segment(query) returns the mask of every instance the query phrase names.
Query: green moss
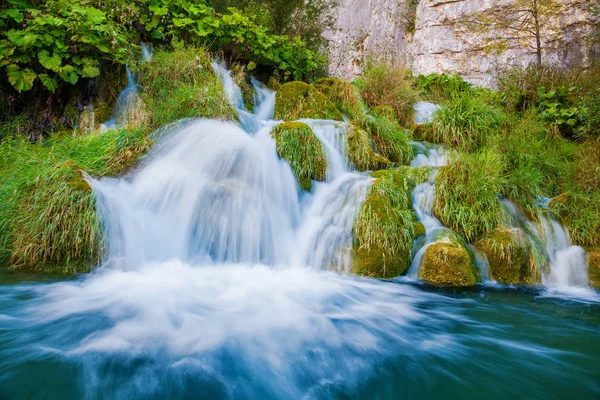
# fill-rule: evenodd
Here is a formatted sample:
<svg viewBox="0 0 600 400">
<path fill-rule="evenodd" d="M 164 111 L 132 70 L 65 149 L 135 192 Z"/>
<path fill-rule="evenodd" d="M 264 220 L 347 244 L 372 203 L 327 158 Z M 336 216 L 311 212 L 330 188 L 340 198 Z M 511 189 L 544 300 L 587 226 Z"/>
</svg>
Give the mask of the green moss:
<svg viewBox="0 0 600 400">
<path fill-rule="evenodd" d="M 410 144 L 409 133 L 397 124 L 383 115 L 376 117 L 370 115 L 359 121 L 359 126 L 369 132 L 375 146 L 376 152 L 387 158 L 392 162 L 401 165 L 408 165 L 414 157 L 413 149 Z"/>
<path fill-rule="evenodd" d="M 144 93 L 143 98 L 152 113 L 152 124 L 154 128 L 185 118 L 209 118 L 234 120 L 237 115 L 224 97 L 222 86 L 210 65 L 211 60 L 208 54 L 202 49 L 187 48 L 170 52 L 160 51 L 155 52 L 151 62 L 143 63 L 140 68 L 140 84 Z"/>
<path fill-rule="evenodd" d="M 395 277 L 404 274 L 408 269 L 412 260 L 412 248 L 414 239 L 419 235 L 416 231 L 416 216 L 412 207 L 411 192 L 415 184 L 404 174 L 398 171 L 379 171 L 371 175 L 376 179 L 369 191 L 367 199 L 361 208 L 355 224 L 355 239 L 352 255 L 352 271 L 358 274 L 372 277 L 385 278 Z"/>
<path fill-rule="evenodd" d="M 476 284 L 478 279 L 477 268 L 469 252 L 464 245 L 451 240 L 447 240 L 433 243 L 426 248 L 422 264 L 419 271 L 419 277 L 429 283 L 442 286 L 461 287 L 472 286 Z"/>
<path fill-rule="evenodd" d="M 415 236 L 419 237 L 423 235 L 425 235 L 426 231 L 424 224 L 420 222 L 416 222 L 418 223 L 414 224 Z"/>
<path fill-rule="evenodd" d="M 504 181 L 504 166 L 502 157 L 493 150 L 487 150 L 472 154 L 462 154 L 448 166 L 440 168 L 439 172 L 435 180 L 437 186 L 433 210 L 435 215 L 444 225 L 460 234 L 467 242 L 474 242 L 484 237 L 495 228 L 500 225 L 502 212 L 498 194 L 502 192 Z"/>
<path fill-rule="evenodd" d="M 354 121 L 348 125 L 346 134 L 345 151 L 347 157 L 350 163 L 356 170 L 361 171 L 377 170 L 386 168 L 390 165 L 390 161 L 384 157 L 374 152 L 371 145 L 371 140 L 368 133 L 360 127 L 358 121 Z"/>
<path fill-rule="evenodd" d="M 504 227 L 498 227 L 486 239 L 479 241 L 476 245 L 487 257 L 489 263 L 491 278 L 502 284 L 535 284 L 541 282 L 541 273 L 535 262 L 535 259 L 532 248 L 523 231 L 519 229 L 511 229 Z"/>
<path fill-rule="evenodd" d="M 395 122 L 397 123 L 397 118 L 394 109 L 390 106 L 375 106 L 369 110 L 368 115 L 370 115 L 376 118 L 382 117 Z"/>
<path fill-rule="evenodd" d="M 313 86 L 327 97 L 330 102 L 334 104 L 337 109 L 344 115 L 351 119 L 357 118 L 365 114 L 365 109 L 358 91 L 349 83 L 336 78 L 322 78 L 314 83 Z"/>
<path fill-rule="evenodd" d="M 313 86 L 303 82 L 292 82 L 282 85 L 276 94 L 275 119 L 287 121 L 293 121 L 305 118 L 308 119 L 326 119 L 342 121 L 343 119 L 342 115 L 335 105 L 328 100 L 327 97 Z"/>
<path fill-rule="evenodd" d="M 0 143 L 0 256 L 6 258 L 13 267 L 57 273 L 87 272 L 99 262 L 102 252 L 102 238 L 96 213 L 94 195 L 82 175 L 83 170 L 95 176 L 119 175 L 133 167 L 151 144 L 141 130 L 116 129 L 102 134 L 93 134 L 78 136 L 56 134 L 42 145 L 30 143 L 22 137 L 7 138 Z"/>
<path fill-rule="evenodd" d="M 594 248 L 588 250 L 589 272 L 589 278 L 591 286 L 595 288 L 600 290 L 600 248 Z"/>
<path fill-rule="evenodd" d="M 297 122 L 286 122 L 277 126 L 271 133 L 276 142 L 276 147 L 279 157 L 284 159 L 288 162 L 298 181 L 300 186 L 304 190 L 311 190 L 312 185 L 310 181 L 315 180 L 321 181 L 325 180 L 327 171 L 326 154 L 322 144 L 308 125 Z"/>
</svg>

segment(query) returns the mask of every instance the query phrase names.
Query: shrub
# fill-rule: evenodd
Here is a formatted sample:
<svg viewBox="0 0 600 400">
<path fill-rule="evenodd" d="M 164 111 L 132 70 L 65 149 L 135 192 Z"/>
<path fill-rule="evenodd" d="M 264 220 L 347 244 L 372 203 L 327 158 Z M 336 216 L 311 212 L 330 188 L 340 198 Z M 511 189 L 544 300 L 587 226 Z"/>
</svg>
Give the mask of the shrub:
<svg viewBox="0 0 600 400">
<path fill-rule="evenodd" d="M 379 106 L 391 106 L 394 110 L 401 125 L 407 127 L 412 126 L 414 121 L 414 113 L 413 106 L 419 99 L 419 93 L 413 88 L 407 72 L 402 66 L 384 65 L 376 66 L 370 63 L 366 68 L 362 79 L 359 84 L 362 95 L 368 106 L 372 107 Z"/>
<path fill-rule="evenodd" d="M 506 116 L 502 111 L 491 106 L 476 97 L 470 96 L 465 96 L 454 99 L 446 104 L 435 113 L 431 125 L 431 129 L 423 131 L 431 136 L 426 139 L 435 143 L 444 143 L 460 147 L 462 149 L 468 151 L 476 150 L 488 137 L 500 129 L 506 120 Z"/>
<path fill-rule="evenodd" d="M 473 242 L 485 236 L 499 225 L 501 221 L 501 206 L 498 194 L 502 192 L 505 182 L 504 173 L 505 167 L 502 157 L 493 150 L 483 150 L 479 153 L 467 154 L 461 154 L 453 163 L 440 169 L 435 181 L 437 186 L 434 204 L 434 213 L 444 225 L 455 231 L 469 242 Z"/>
<path fill-rule="evenodd" d="M 441 103 L 461 97 L 465 95 L 469 95 L 473 93 L 475 89 L 471 84 L 465 81 L 459 75 L 433 74 L 428 75 L 419 75 L 416 79 L 416 87 L 430 100 L 436 103 Z"/>
<path fill-rule="evenodd" d="M 301 189 L 310 191 L 312 186 L 311 180 L 325 181 L 327 169 L 326 154 L 322 144 L 308 125 L 296 122 L 286 122 L 275 127 L 271 134 L 276 142 L 276 149 L 279 157 L 287 161 L 295 175 Z"/>
</svg>

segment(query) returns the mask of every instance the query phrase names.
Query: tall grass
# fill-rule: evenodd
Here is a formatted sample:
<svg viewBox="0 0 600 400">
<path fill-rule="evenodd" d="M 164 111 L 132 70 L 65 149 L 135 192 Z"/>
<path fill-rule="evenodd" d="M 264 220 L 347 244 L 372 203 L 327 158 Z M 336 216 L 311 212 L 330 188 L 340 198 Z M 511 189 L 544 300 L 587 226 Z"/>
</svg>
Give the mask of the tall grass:
<svg viewBox="0 0 600 400">
<path fill-rule="evenodd" d="M 413 106 L 419 99 L 419 93 L 413 87 L 407 70 L 401 65 L 376 65 L 371 61 L 365 69 L 363 77 L 357 83 L 362 95 L 368 106 L 372 107 L 379 106 L 391 106 L 397 114 L 399 124 L 406 127 L 412 126 L 414 121 L 414 113 Z"/>
<path fill-rule="evenodd" d="M 448 166 L 441 168 L 435 180 L 437 186 L 434 204 L 434 213 L 444 225 L 454 230 L 470 243 L 482 238 L 501 223 L 501 204 L 498 196 L 502 191 L 505 184 L 505 165 L 501 155 L 492 149 L 485 149 L 479 152 L 469 154 L 462 153 Z"/>
<path fill-rule="evenodd" d="M 81 137 L 74 137 L 69 134 L 56 134 L 43 144 L 31 144 L 21 135 L 11 136 L 0 142 L 0 255 L 9 261 L 14 267 L 57 272 L 78 272 L 87 271 L 100 261 L 102 250 L 102 237 L 95 209 L 94 195 L 82 176 L 83 170 L 95 176 L 117 175 L 129 170 L 149 147 L 150 143 L 141 130 L 133 131 L 123 129 Z"/>
</svg>

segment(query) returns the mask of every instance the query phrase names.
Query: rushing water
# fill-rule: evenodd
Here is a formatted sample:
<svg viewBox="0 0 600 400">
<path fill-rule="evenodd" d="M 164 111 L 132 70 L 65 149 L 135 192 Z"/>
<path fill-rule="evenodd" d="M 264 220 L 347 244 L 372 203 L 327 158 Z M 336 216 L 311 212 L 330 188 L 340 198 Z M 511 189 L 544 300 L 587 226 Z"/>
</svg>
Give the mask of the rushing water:
<svg viewBox="0 0 600 400">
<path fill-rule="evenodd" d="M 598 398 L 600 394 L 600 304 L 593 299 L 547 298 L 542 288 L 509 289 L 483 286 L 463 291 L 445 291 L 398 280 L 383 281 L 347 275 L 354 219 L 371 183 L 370 176 L 352 171 L 343 155 L 345 123 L 307 120 L 324 146 L 329 164 L 326 182 L 316 183 L 311 194 L 301 192 L 288 165 L 277 157 L 270 129 L 278 123 L 271 120 L 275 94 L 257 84 L 254 124 L 199 120 L 189 121 L 160 134 L 161 139 L 145 163 L 127 179 L 90 179 L 107 232 L 108 246 L 105 263 L 90 274 L 63 281 L 9 274 L 0 277 L 0 399 L 53 398 L 64 399 L 367 398 Z M 413 193 L 421 221 L 432 216 L 430 207 L 432 180 Z M 442 151 L 430 148 L 414 165 L 440 166 L 446 162 Z M 228 72 L 221 75 L 232 104 L 238 104 L 235 85 L 227 86 Z M 428 232 L 437 222 L 427 222 Z"/>
</svg>

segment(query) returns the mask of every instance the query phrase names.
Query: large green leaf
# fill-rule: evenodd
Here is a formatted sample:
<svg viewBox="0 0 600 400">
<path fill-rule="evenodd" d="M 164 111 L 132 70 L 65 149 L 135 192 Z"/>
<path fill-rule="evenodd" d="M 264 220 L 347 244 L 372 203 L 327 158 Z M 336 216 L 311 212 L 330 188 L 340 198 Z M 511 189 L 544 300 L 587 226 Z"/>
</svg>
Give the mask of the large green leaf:
<svg viewBox="0 0 600 400">
<path fill-rule="evenodd" d="M 18 66 L 14 64 L 9 64 L 6 68 L 8 80 L 15 89 L 20 92 L 30 90 L 33 86 L 33 84 L 37 76 L 35 72 L 28 68 L 22 70 Z"/>
<path fill-rule="evenodd" d="M 51 77 L 46 74 L 40 74 L 38 76 L 45 87 L 52 92 L 54 92 L 55 91 L 57 87 L 57 83 L 55 79 Z"/>
<path fill-rule="evenodd" d="M 50 54 L 46 49 L 38 53 L 38 58 L 42 66 L 47 69 L 52 71 L 59 72 L 61 68 L 62 59 L 59 54 L 53 53 L 51 57 Z"/>
<path fill-rule="evenodd" d="M 82 76 L 86 78 L 92 78 L 98 76 L 100 72 L 98 67 L 87 65 L 85 67 L 84 65 L 82 72 Z"/>
</svg>

